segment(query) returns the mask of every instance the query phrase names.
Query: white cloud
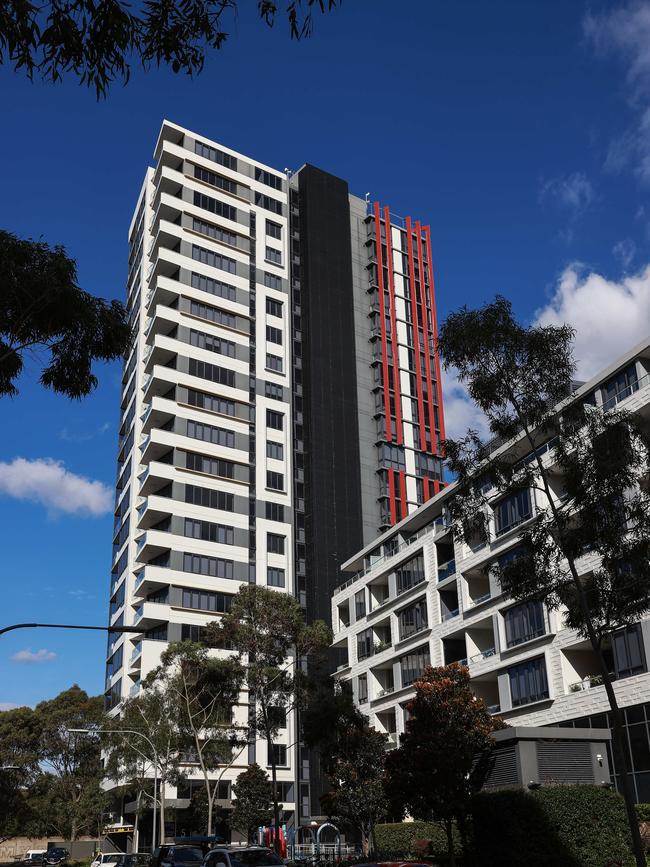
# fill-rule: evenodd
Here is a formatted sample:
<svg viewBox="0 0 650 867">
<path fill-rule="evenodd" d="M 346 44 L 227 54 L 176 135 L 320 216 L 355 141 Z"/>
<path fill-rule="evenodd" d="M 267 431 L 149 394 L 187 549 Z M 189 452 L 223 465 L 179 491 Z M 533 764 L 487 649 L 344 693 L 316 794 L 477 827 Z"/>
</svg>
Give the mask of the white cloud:
<svg viewBox="0 0 650 867">
<path fill-rule="evenodd" d="M 442 375 L 442 388 L 446 437 L 453 439 L 462 438 L 469 428 L 475 430 L 482 436 L 487 436 L 489 433 L 484 415 L 476 406 L 471 399 L 464 385 L 458 381 L 456 370 L 445 371 L 443 368 Z"/>
<path fill-rule="evenodd" d="M 625 65 L 630 100 L 637 115 L 634 126 L 623 132 L 611 143 L 605 165 L 607 169 L 618 170 L 628 165 L 632 165 L 638 177 L 643 181 L 650 184 L 650 0 L 633 0 L 609 12 L 600 15 L 588 14 L 583 21 L 583 27 L 586 38 L 600 54 L 617 53 Z"/>
<path fill-rule="evenodd" d="M 29 663 L 27 664 L 49 662 L 55 660 L 58 655 L 54 652 L 43 648 L 35 652 L 34 652 L 29 649 L 20 650 L 11 657 L 12 661 L 19 663 Z"/>
<path fill-rule="evenodd" d="M 588 379 L 640 341 L 646 338 L 650 332 L 650 264 L 635 275 L 626 275 L 620 281 L 609 280 L 599 274 L 587 271 L 578 264 L 571 264 L 562 274 L 552 297 L 548 304 L 536 312 L 536 323 L 546 325 L 571 324 L 576 330 L 575 352 L 578 379 Z"/>
<path fill-rule="evenodd" d="M 618 259 L 624 271 L 628 270 L 636 254 L 636 245 L 631 239 L 627 238 L 616 243 L 612 250 L 613 255 Z"/>
<path fill-rule="evenodd" d="M 572 219 L 576 219 L 588 209 L 595 199 L 594 189 L 588 178 L 582 172 L 576 172 L 569 175 L 548 180 L 542 183 L 539 195 L 540 201 L 549 201 L 568 211 Z"/>
<path fill-rule="evenodd" d="M 48 458 L 29 460 L 22 458 L 17 458 L 9 463 L 0 462 L 0 492 L 17 499 L 40 503 L 46 507 L 51 514 L 66 513 L 86 517 L 98 517 L 112 510 L 112 494 L 110 488 L 99 481 L 89 479 L 66 470 L 62 462 Z"/>
<path fill-rule="evenodd" d="M 67 427 L 62 429 L 59 434 L 59 438 L 64 441 L 74 443 L 81 443 L 89 441 L 107 432 L 110 428 L 110 423 L 106 422 L 98 427 L 96 430 L 88 432 L 79 432 L 77 433 L 69 431 Z"/>
<path fill-rule="evenodd" d="M 5 711 L 12 710 L 22 706 L 15 703 L 9 702 L 0 702 L 0 712 Z"/>
</svg>

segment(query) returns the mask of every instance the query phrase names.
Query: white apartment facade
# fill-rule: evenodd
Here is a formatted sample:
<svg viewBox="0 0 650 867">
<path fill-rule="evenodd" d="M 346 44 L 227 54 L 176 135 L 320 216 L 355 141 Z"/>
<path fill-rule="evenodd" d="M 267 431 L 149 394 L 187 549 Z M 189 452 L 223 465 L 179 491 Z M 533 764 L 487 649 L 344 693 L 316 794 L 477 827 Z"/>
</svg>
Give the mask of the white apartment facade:
<svg viewBox="0 0 650 867">
<path fill-rule="evenodd" d="M 293 595 L 293 536 L 288 251 L 288 189 L 285 175 L 165 121 L 155 149 L 156 168 L 148 168 L 129 231 L 129 270 L 127 303 L 135 329 L 134 345 L 124 367 L 110 599 L 110 623 L 142 626 L 142 634 L 112 635 L 107 652 L 106 692 L 108 709 L 117 714 L 123 698 L 139 694 L 143 677 L 157 665 L 168 642 L 199 638 L 201 628 L 225 611 L 241 583 L 256 582 Z M 278 777 L 286 820 L 291 822 L 295 809 L 294 719 L 291 713 L 277 739 Z M 228 800 L 231 783 L 250 760 L 268 766 L 266 742 L 257 740 L 224 775 L 218 798 Z M 189 789 L 167 793 L 178 806 L 187 806 L 193 787 L 202 785 L 198 769 L 188 766 Z M 249 714 L 244 693 L 234 719 L 244 725 Z"/>
<path fill-rule="evenodd" d="M 561 611 L 550 611 L 539 603 L 516 603 L 502 594 L 496 575 L 485 568 L 516 549 L 521 526 L 543 502 L 541 493 L 533 490 L 527 503 L 493 502 L 488 543 L 473 549 L 454 538 L 445 507 L 455 492 L 452 484 L 343 564 L 343 573 L 351 573 L 334 593 L 332 601 L 333 645 L 338 655 L 337 680 L 351 683 L 356 703 L 376 728 L 387 733 L 394 747 L 404 729 L 405 706 L 414 693 L 413 684 L 425 666 L 460 662 L 468 666 L 473 692 L 512 726 L 606 726 L 608 704 L 589 643 L 565 626 Z M 650 677 L 647 661 L 650 657 L 650 617 L 614 635 L 608 652 L 619 702 L 624 708 L 636 793 L 639 802 L 650 800 Z M 650 341 L 646 341 L 574 392 L 570 400 L 592 400 L 604 406 L 620 405 L 650 423 Z M 539 444 L 545 462 L 554 463 L 553 443 Z M 584 574 L 596 565 L 593 554 L 578 561 Z M 510 446 L 525 458 L 528 451 L 522 441 Z M 562 497 L 562 480 L 558 474 L 553 496 Z"/>
</svg>

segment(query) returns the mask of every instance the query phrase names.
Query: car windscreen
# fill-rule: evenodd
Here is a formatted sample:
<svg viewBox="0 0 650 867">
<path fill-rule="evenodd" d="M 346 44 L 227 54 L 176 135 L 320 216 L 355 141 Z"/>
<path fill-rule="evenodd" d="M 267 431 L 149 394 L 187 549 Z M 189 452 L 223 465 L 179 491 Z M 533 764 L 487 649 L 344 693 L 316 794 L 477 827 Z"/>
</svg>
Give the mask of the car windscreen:
<svg viewBox="0 0 650 867">
<path fill-rule="evenodd" d="M 202 851 L 199 849 L 193 849 L 178 849 L 174 851 L 173 858 L 174 862 L 202 862 L 204 857 Z"/>
<path fill-rule="evenodd" d="M 283 865 L 283 861 L 273 853 L 262 850 L 245 850 L 238 852 L 230 852 L 230 859 L 233 867 L 268 867 L 275 867 L 275 865 Z"/>
</svg>

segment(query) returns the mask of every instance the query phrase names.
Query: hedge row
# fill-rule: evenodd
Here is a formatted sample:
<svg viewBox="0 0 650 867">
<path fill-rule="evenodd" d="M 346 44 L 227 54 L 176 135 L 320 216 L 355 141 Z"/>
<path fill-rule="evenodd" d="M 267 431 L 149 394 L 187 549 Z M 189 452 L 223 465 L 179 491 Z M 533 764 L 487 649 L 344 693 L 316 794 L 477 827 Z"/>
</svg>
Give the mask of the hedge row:
<svg viewBox="0 0 650 867">
<path fill-rule="evenodd" d="M 413 841 L 422 840 L 431 840 L 431 854 L 435 855 L 447 853 L 447 841 L 445 832 L 442 824 L 434 822 L 424 822 L 414 821 L 412 822 L 377 824 L 375 832 L 376 847 L 380 857 L 389 860 L 416 856 L 421 857 L 421 853 L 416 853 Z M 456 848 L 460 850 L 460 839 L 456 838 Z"/>
<path fill-rule="evenodd" d="M 532 792 L 522 789 L 509 789 L 493 792 L 481 792 L 474 798 L 471 827 L 471 849 L 465 863 L 482 867 L 603 867 L 611 861 L 630 867 L 634 865 L 624 804 L 621 796 L 612 790 L 591 786 L 557 786 L 541 788 Z M 443 827 L 440 823 L 406 822 L 376 826 L 376 842 L 379 855 L 388 860 L 416 856 L 415 840 L 432 840 L 431 852 L 434 856 L 446 854 L 447 844 Z M 460 840 L 455 848 L 460 851 Z"/>
<path fill-rule="evenodd" d="M 532 792 L 521 789 L 479 793 L 473 801 L 473 836 L 474 862 L 485 867 L 578 867 L 602 867 L 612 861 L 619 861 L 626 867 L 634 864 L 623 798 L 612 790 L 591 786 L 544 787 Z"/>
</svg>

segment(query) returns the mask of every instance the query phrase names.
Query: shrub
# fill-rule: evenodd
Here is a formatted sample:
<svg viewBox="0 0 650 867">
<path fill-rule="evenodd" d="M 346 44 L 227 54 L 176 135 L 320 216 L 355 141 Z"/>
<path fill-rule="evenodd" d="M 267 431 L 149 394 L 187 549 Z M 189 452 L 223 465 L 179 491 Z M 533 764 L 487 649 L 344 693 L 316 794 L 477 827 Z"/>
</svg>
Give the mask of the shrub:
<svg viewBox="0 0 650 867">
<path fill-rule="evenodd" d="M 378 824 L 375 830 L 376 849 L 380 856 L 388 860 L 404 858 L 408 856 L 424 857 L 416 853 L 415 842 L 428 844 L 428 855 L 441 855 L 447 853 L 447 843 L 445 831 L 440 823 L 415 821 L 409 822 Z M 456 833 L 456 850 L 460 852 L 460 839 Z"/>
<path fill-rule="evenodd" d="M 602 867 L 611 860 L 617 860 L 627 867 L 634 864 L 623 799 L 614 791 L 593 786 L 555 786 L 529 792 L 521 789 L 479 793 L 473 800 L 473 862 L 484 867 L 557 867 Z"/>
<path fill-rule="evenodd" d="M 650 804 L 646 803 L 640 803 L 636 805 L 636 809 L 637 817 L 639 822 L 650 822 Z"/>
</svg>

